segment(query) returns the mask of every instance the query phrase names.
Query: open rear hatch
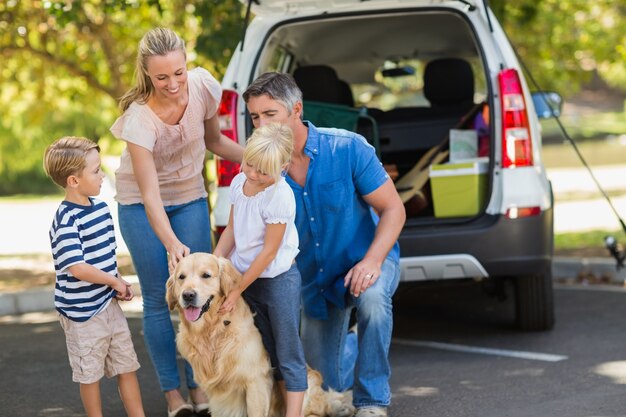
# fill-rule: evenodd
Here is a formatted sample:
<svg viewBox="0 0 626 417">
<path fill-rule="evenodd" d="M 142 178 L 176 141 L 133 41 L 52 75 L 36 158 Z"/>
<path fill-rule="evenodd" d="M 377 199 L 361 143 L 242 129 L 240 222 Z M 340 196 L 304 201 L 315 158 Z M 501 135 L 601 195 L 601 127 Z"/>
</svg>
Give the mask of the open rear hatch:
<svg viewBox="0 0 626 417">
<path fill-rule="evenodd" d="M 266 39 L 265 47 L 259 56 L 256 72 L 281 71 L 292 73 L 303 92 L 305 117 L 319 127 L 340 127 L 359 132 L 376 148 L 380 158 L 393 179 L 407 210 L 409 222 L 432 222 L 433 218 L 452 223 L 483 214 L 489 198 L 493 128 L 490 124 L 489 87 L 481 53 L 472 24 L 458 8 L 482 6 L 482 3 L 457 1 L 439 2 L 433 7 L 406 7 L 407 2 L 374 0 L 367 2 L 367 10 L 357 13 L 349 6 L 360 2 L 355 0 L 319 1 L 260 1 L 251 6 L 254 13 L 299 15 L 291 20 L 283 20 Z M 431 5 L 432 1 L 415 1 L 410 5 Z M 402 11 L 389 6 L 395 4 L 405 7 Z M 386 8 L 376 13 L 376 6 Z M 315 9 L 315 16 L 305 16 Z M 456 7 L 441 7 L 452 3 Z"/>
</svg>

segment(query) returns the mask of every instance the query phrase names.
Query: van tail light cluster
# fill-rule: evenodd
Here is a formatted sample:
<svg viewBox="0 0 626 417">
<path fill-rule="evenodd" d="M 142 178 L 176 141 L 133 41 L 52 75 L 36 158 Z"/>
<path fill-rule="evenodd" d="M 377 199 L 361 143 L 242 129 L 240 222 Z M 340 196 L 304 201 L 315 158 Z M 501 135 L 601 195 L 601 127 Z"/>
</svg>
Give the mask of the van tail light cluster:
<svg viewBox="0 0 626 417">
<path fill-rule="evenodd" d="M 215 226 L 215 233 L 216 239 L 220 240 L 219 239 L 223 233 L 226 227 L 227 226 Z"/>
<path fill-rule="evenodd" d="M 510 207 L 506 212 L 506 217 L 510 219 L 516 219 L 526 217 L 536 216 L 541 214 L 541 208 L 537 206 L 531 207 Z"/>
<path fill-rule="evenodd" d="M 533 166 L 532 143 L 528 112 L 518 71 L 514 69 L 505 69 L 498 74 L 498 78 L 500 90 L 502 115 L 502 168 L 512 168 Z M 537 206 L 530 207 L 509 207 L 505 214 L 507 218 L 514 219 L 536 216 L 541 214 L 541 208 Z"/>
<path fill-rule="evenodd" d="M 517 70 L 513 69 L 505 69 L 499 73 L 498 77 L 500 90 L 503 117 L 502 118 L 502 150 L 503 154 L 502 163 L 502 168 L 509 168 L 533 166 L 532 145 L 528 114 L 521 83 Z"/>
<path fill-rule="evenodd" d="M 222 97 L 218 111 L 218 116 L 221 133 L 234 141 L 238 141 L 236 113 L 238 95 L 235 91 L 229 90 L 223 90 Z M 218 187 L 230 186 L 232 180 L 240 171 L 240 164 L 225 160 L 216 156 L 217 184 Z"/>
</svg>

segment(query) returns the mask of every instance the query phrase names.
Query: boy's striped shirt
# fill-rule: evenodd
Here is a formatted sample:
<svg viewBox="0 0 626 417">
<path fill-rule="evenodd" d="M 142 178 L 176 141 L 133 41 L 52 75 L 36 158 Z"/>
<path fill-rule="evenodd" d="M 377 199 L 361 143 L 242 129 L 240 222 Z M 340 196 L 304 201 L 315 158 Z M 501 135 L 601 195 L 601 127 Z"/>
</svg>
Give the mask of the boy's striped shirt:
<svg viewBox="0 0 626 417">
<path fill-rule="evenodd" d="M 87 263 L 99 269 L 117 277 L 116 246 L 113 222 L 109 209 L 105 202 L 90 197 L 91 206 L 82 206 L 66 201 L 62 202 L 56 212 L 49 234 L 56 274 L 55 297 L 55 308 L 63 315 L 74 321 L 85 321 L 107 307 L 115 292 L 110 286 L 79 280 L 70 274 L 69 267 L 81 263 Z"/>
</svg>

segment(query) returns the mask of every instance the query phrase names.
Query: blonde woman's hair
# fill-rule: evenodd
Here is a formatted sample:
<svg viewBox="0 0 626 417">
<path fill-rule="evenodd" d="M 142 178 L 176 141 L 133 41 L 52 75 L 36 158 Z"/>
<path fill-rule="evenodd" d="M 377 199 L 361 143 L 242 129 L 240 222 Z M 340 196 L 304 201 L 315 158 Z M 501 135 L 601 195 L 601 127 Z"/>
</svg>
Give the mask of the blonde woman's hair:
<svg viewBox="0 0 626 417">
<path fill-rule="evenodd" d="M 139 42 L 134 73 L 135 85 L 120 98 L 119 106 L 123 112 L 135 101 L 141 104 L 146 103 L 153 91 L 154 87 L 147 71 L 147 62 L 150 57 L 155 56 L 164 56 L 171 52 L 179 50 L 186 56 L 185 47 L 185 42 L 174 31 L 164 28 L 155 28 L 146 33 Z"/>
<path fill-rule="evenodd" d="M 69 176 L 78 174 L 86 167 L 86 156 L 88 152 L 94 149 L 100 152 L 99 146 L 94 142 L 83 137 L 66 136 L 59 139 L 49 145 L 44 154 L 44 169 L 46 173 L 55 183 L 64 188 L 67 186 L 67 180 Z"/>
<path fill-rule="evenodd" d="M 278 183 L 285 165 L 290 161 L 293 148 L 293 135 L 292 131 L 288 126 L 278 123 L 272 123 L 256 129 L 247 141 L 243 156 L 242 165 L 246 164 L 250 164 L 262 173 L 272 176 Z"/>
</svg>

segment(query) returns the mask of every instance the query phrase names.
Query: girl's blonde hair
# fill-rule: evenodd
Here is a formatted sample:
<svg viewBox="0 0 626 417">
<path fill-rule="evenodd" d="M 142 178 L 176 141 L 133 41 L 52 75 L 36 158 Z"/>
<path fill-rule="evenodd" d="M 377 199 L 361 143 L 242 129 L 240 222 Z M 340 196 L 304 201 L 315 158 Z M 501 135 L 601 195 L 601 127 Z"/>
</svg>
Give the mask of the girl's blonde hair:
<svg viewBox="0 0 626 417">
<path fill-rule="evenodd" d="M 100 151 L 99 146 L 94 142 L 88 139 L 82 137 L 66 136 L 57 140 L 46 149 L 44 156 L 44 169 L 46 173 L 55 183 L 64 188 L 67 186 L 67 180 L 69 176 L 79 174 L 86 166 L 86 154 L 93 149 Z"/>
<path fill-rule="evenodd" d="M 164 56 L 171 52 L 180 50 L 186 56 L 185 47 L 185 43 L 174 31 L 164 28 L 155 28 L 145 34 L 139 43 L 134 73 L 135 85 L 120 98 L 119 105 L 123 112 L 135 101 L 142 104 L 146 103 L 152 93 L 154 88 L 147 71 L 147 62 L 149 57 L 156 56 Z"/>
<path fill-rule="evenodd" d="M 242 165 L 249 164 L 262 173 L 272 176 L 278 183 L 285 165 L 290 161 L 293 148 L 293 135 L 292 131 L 288 126 L 278 123 L 272 123 L 256 129 L 247 141 L 243 156 Z"/>
</svg>

